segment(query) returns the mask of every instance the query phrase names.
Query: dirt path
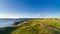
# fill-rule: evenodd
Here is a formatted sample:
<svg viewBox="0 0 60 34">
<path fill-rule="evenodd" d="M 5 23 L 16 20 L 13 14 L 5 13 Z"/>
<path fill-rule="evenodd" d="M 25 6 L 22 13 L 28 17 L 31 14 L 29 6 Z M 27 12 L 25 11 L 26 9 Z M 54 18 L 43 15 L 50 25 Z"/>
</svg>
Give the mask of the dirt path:
<svg viewBox="0 0 60 34">
<path fill-rule="evenodd" d="M 43 23 L 41 22 L 40 24 L 41 28 L 40 26 L 41 31 L 40 29 L 40 34 L 54 34 L 52 29 L 50 28 L 48 27 L 50 26 L 47 26 Z"/>
<path fill-rule="evenodd" d="M 42 30 L 45 31 L 43 30 L 47 29 L 45 30 L 49 32 L 49 34 L 60 34 L 60 30 L 50 26 L 51 25 L 49 25 L 45 23 L 41 23 L 41 26 L 46 29 Z"/>
</svg>

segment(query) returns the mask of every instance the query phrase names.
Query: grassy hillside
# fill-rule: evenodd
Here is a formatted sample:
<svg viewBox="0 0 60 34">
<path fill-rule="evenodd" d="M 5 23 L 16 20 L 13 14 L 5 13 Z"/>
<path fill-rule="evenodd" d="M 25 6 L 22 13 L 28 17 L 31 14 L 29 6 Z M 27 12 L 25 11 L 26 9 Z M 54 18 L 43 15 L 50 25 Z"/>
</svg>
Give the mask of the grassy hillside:
<svg viewBox="0 0 60 34">
<path fill-rule="evenodd" d="M 9 34 L 16 29 L 18 28 L 16 27 L 7 27 L 5 28 L 0 28 L 0 34 Z"/>
<path fill-rule="evenodd" d="M 37 19 L 25 21 L 24 22 L 17 25 L 13 27 L 1 28 L 0 31 L 1 34 L 60 34 L 60 23 L 59 19 L 47 18 L 49 19 Z"/>
</svg>

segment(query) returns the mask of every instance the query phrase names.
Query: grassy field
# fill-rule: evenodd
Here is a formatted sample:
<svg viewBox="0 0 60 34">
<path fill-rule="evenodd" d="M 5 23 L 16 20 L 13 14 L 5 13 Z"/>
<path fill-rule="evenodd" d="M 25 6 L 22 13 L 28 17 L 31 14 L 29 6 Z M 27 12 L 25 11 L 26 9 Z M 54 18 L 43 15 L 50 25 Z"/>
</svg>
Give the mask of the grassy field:
<svg viewBox="0 0 60 34">
<path fill-rule="evenodd" d="M 3 28 L 0 28 L 0 34 L 60 34 L 60 19 L 52 18 L 45 18 L 43 19 L 38 19 L 28 20 L 21 23 L 15 26 Z"/>
</svg>

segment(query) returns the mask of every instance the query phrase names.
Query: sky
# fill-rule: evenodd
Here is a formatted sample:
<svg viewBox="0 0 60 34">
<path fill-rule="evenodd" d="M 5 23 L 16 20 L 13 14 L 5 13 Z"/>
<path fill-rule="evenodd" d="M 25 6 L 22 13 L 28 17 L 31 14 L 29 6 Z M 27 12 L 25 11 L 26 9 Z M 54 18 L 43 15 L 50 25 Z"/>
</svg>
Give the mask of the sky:
<svg viewBox="0 0 60 34">
<path fill-rule="evenodd" d="M 0 0 L 0 18 L 59 18 L 60 16 L 60 0 Z"/>
</svg>

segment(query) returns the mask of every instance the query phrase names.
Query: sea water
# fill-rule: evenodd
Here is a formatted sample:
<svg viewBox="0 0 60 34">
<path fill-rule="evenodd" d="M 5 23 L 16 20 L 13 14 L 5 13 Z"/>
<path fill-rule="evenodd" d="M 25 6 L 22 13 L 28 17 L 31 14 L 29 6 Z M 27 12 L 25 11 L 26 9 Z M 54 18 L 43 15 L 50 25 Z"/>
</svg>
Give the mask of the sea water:
<svg viewBox="0 0 60 34">
<path fill-rule="evenodd" d="M 15 22 L 19 21 L 21 20 L 10 19 L 12 20 L 6 19 L 7 20 L 4 19 L 2 20 L 0 20 L 0 27 L 12 26 L 14 23 Z"/>
</svg>

